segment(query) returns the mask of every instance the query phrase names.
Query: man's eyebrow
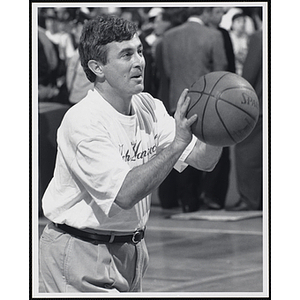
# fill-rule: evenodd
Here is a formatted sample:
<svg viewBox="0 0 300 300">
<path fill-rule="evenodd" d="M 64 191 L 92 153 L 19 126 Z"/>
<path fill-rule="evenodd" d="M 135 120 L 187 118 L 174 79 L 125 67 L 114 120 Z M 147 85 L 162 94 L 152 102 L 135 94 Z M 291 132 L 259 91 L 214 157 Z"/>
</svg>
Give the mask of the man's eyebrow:
<svg viewBox="0 0 300 300">
<path fill-rule="evenodd" d="M 121 50 L 120 50 L 119 54 L 121 54 L 125 52 L 132 51 L 135 49 L 132 47 L 128 47 L 126 48 L 125 48 Z"/>
<path fill-rule="evenodd" d="M 125 48 L 121 50 L 120 51 L 119 53 L 120 55 L 129 51 L 130 53 L 130 51 L 134 51 L 135 49 L 135 47 L 129 47 Z M 142 43 L 138 45 L 137 48 L 138 50 L 143 49 L 143 47 Z"/>
</svg>

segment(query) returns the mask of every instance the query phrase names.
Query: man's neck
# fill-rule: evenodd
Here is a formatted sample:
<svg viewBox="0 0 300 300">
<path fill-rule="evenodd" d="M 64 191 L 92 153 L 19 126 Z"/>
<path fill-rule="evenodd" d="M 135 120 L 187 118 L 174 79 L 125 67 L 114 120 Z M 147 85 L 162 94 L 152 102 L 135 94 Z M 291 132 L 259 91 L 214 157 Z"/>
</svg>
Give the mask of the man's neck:
<svg viewBox="0 0 300 300">
<path fill-rule="evenodd" d="M 95 86 L 95 90 L 112 106 L 120 113 L 126 115 L 130 115 L 132 114 L 131 103 L 132 96 L 130 96 L 126 98 L 125 99 L 123 94 L 122 96 L 113 91 L 111 92 L 107 92 L 109 91 L 103 89 L 102 86 L 96 83 Z"/>
</svg>

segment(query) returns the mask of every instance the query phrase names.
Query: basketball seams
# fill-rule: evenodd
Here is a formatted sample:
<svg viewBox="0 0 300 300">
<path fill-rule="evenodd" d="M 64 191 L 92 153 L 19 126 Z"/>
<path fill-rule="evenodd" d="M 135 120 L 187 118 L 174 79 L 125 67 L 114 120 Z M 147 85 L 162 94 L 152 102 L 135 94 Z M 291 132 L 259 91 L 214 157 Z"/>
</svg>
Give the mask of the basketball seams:
<svg viewBox="0 0 300 300">
<path fill-rule="evenodd" d="M 198 102 L 203 95 L 209 96 L 208 98 L 208 100 L 210 96 L 211 96 L 216 99 L 216 103 L 220 100 L 221 100 L 234 107 L 246 113 L 251 119 L 255 120 L 255 118 L 253 118 L 253 116 L 246 111 L 241 108 L 233 103 L 225 99 L 219 97 L 223 94 L 223 93 L 229 90 L 235 89 L 244 90 L 248 90 L 253 92 L 253 89 L 246 87 L 241 87 L 237 86 L 235 87 L 231 87 L 224 90 L 218 95 L 218 99 L 215 95 L 212 95 L 212 93 L 205 92 L 191 91 L 189 92 L 197 93 L 201 94 L 201 96 L 193 105 L 189 110 L 190 111 Z M 216 109 L 217 111 L 217 106 Z"/>
<path fill-rule="evenodd" d="M 253 88 L 252 88 L 245 86 L 232 86 L 234 87 L 229 87 L 229 88 L 222 90 L 223 91 L 219 94 L 222 95 L 224 92 L 234 89 L 238 90 L 243 89 L 248 90 L 253 92 L 254 91 Z"/>
<path fill-rule="evenodd" d="M 249 117 L 255 121 L 257 119 L 255 118 L 248 112 L 240 107 L 229 101 L 225 99 L 219 98 L 217 99 L 216 100 L 216 111 L 217 109 L 217 105 L 218 101 L 223 101 L 228 104 L 243 112 L 249 116 Z"/>
<path fill-rule="evenodd" d="M 203 76 L 190 87 L 189 93 L 193 99 L 190 104 L 192 104 L 188 109 L 187 116 L 191 115 L 191 112 L 198 113 L 199 120 L 192 125 L 192 130 L 202 142 L 218 145 L 229 145 L 238 143 L 251 127 L 257 120 L 257 101 L 253 87 L 249 83 L 248 87 L 241 78 L 237 76 L 235 82 L 235 77 L 231 77 L 233 73 L 225 72 L 213 72 Z M 244 127 L 239 126 L 238 124 L 244 124 Z M 231 114 L 228 119 L 227 112 Z M 236 113 L 237 119 L 235 117 Z"/>
<path fill-rule="evenodd" d="M 238 109 L 248 115 L 251 119 L 256 120 L 256 118 L 252 118 L 254 117 L 248 112 L 230 101 L 227 100 L 222 98 L 221 97 L 224 92 L 231 90 L 247 90 L 253 92 L 254 92 L 253 88 L 250 88 L 246 86 L 235 86 L 223 90 L 220 94 L 216 99 L 217 103 L 220 99 L 221 100 L 234 107 Z"/>
<path fill-rule="evenodd" d="M 222 92 L 225 92 L 229 90 L 236 89 L 248 90 L 253 92 L 253 89 L 246 87 L 236 86 L 238 87 L 231 87 L 226 89 L 222 91 L 218 97 L 224 93 Z M 211 96 L 212 96 L 217 99 L 218 99 L 216 95 L 212 95 L 212 93 L 205 92 L 203 91 L 200 92 L 195 90 L 190 90 L 189 93 L 198 93 L 202 95 Z M 198 99 L 193 105 L 192 107 L 194 107 L 200 99 Z M 222 100 L 224 100 L 223 98 Z M 190 109 L 189 110 L 190 112 Z"/>
<path fill-rule="evenodd" d="M 206 76 L 205 74 L 203 77 L 204 84 L 203 91 L 199 92 L 200 91 L 188 91 L 191 92 L 195 92 L 201 94 L 198 100 L 191 106 L 189 108 L 187 112 L 187 115 L 193 107 L 200 101 L 203 95 L 204 95 L 208 96 L 204 105 L 201 121 L 201 134 L 204 142 L 206 142 L 206 140 L 204 134 L 204 118 L 208 102 L 211 96 L 214 98 L 216 98 L 212 93 L 214 89 L 221 79 L 230 73 L 225 73 L 218 79 L 212 87 L 209 93 L 204 91 L 207 85 L 207 81 Z M 193 87 L 195 83 L 195 81 L 192 86 L 190 87 Z"/>
<path fill-rule="evenodd" d="M 203 79 L 204 83 L 203 90 L 201 91 L 189 91 L 189 93 L 192 92 L 201 94 L 197 101 L 188 109 L 187 114 L 188 114 L 191 109 L 199 102 L 204 93 L 204 91 L 206 87 L 206 78 L 204 77 Z M 197 81 L 195 81 L 191 87 L 192 88 Z"/>
<path fill-rule="evenodd" d="M 200 96 L 197 100 L 196 102 L 195 100 L 195 103 L 189 107 L 187 113 L 189 113 L 192 108 L 198 103 L 203 95 L 207 95 L 205 93 L 197 91 L 189 91 L 189 93 L 196 93 L 200 94 Z"/>
<path fill-rule="evenodd" d="M 217 84 L 224 76 L 228 75 L 228 72 L 218 79 L 218 80 L 214 85 L 211 90 L 210 92 L 205 92 L 206 84 L 206 75 L 203 76 L 204 86 L 202 91 L 192 90 L 189 91 L 189 93 L 199 93 L 200 95 L 200 96 L 196 102 L 191 106 L 189 108 L 187 112 L 188 114 L 192 108 L 198 103 L 203 95 L 205 95 L 209 96 L 207 100 L 208 101 L 210 96 L 214 96 L 212 97 L 216 98 L 212 93 L 213 90 Z M 196 81 L 192 84 L 191 88 L 193 88 L 193 87 L 197 81 Z"/>
<path fill-rule="evenodd" d="M 206 141 L 204 134 L 204 119 L 206 110 L 210 97 L 213 96 L 216 100 L 216 97 L 212 95 L 212 93 L 217 84 L 227 75 L 230 73 L 226 73 L 220 77 L 215 83 L 212 87 L 208 95 L 206 96 L 208 96 L 206 102 L 204 106 L 202 117 L 201 124 L 201 128 L 203 140 L 205 143 Z M 206 78 L 206 76 L 203 77 Z"/>
<path fill-rule="evenodd" d="M 200 96 L 196 102 L 195 100 L 195 103 L 188 109 L 187 114 L 188 114 L 193 107 L 200 101 L 204 93 L 204 91 L 206 87 L 206 79 L 204 75 L 203 80 L 203 90 L 201 92 L 197 91 L 196 92 L 200 94 Z M 203 135 L 203 122 L 201 125 L 202 130 L 201 134 L 202 132 L 202 137 Z M 205 109 L 203 112 L 202 119 L 203 120 L 204 113 Z M 197 82 L 193 82 L 195 83 L 191 86 L 193 87 L 193 85 Z M 191 92 L 193 91 L 188 91 Z"/>
<path fill-rule="evenodd" d="M 216 99 L 215 104 L 215 110 L 219 118 L 219 119 L 221 122 L 228 135 L 232 140 L 235 144 L 236 142 L 235 140 L 228 129 L 219 112 L 217 105 L 219 99 Z"/>
</svg>

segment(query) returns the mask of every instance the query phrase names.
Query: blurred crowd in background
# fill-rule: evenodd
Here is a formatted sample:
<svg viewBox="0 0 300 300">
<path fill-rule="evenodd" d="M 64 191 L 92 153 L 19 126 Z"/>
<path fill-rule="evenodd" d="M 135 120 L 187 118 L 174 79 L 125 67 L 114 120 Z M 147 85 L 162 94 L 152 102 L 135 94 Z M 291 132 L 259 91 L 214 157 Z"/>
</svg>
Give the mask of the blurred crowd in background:
<svg viewBox="0 0 300 300">
<path fill-rule="evenodd" d="M 40 7 L 38 11 L 38 99 L 40 107 L 39 131 L 40 137 L 39 147 L 40 155 L 39 161 L 40 175 L 40 196 L 44 190 L 52 175 L 55 156 L 55 142 L 50 143 L 44 138 L 49 127 L 53 127 L 53 138 L 55 141 L 55 131 L 65 111 L 70 107 L 83 99 L 89 89 L 93 88 L 93 84 L 87 80 L 80 63 L 78 45 L 83 25 L 86 21 L 99 15 L 108 14 L 116 15 L 134 22 L 138 25 L 140 38 L 144 47 L 144 55 L 146 62 L 145 76 L 144 80 L 145 86 L 144 90 L 163 101 L 170 114 L 175 113 L 170 106 L 169 93 L 167 79 L 164 75 L 164 66 L 161 48 L 165 33 L 171 29 L 184 23 L 193 15 L 194 7 L 67 7 Z M 205 26 L 212 27 L 219 30 L 230 37 L 229 45 L 233 52 L 226 51 L 228 63 L 226 71 L 234 72 L 242 76 L 244 64 L 248 54 L 250 39 L 257 32 L 261 31 L 262 25 L 262 7 L 215 7 L 210 9 L 202 19 Z M 226 184 L 223 194 L 224 199 L 205 203 L 209 209 L 223 209 L 228 185 L 229 165 L 220 180 Z M 165 208 L 171 208 L 179 204 L 161 200 L 161 205 Z M 256 205 L 244 209 L 261 209 L 261 203 L 255 199 Z M 191 211 L 199 209 L 198 205 L 197 208 L 189 207 L 186 211 Z M 53 109 L 53 105 L 57 105 L 58 109 Z M 258 190 L 261 194 L 261 185 Z M 54 148 L 51 153 L 50 146 Z M 48 113 L 47 118 L 43 116 Z"/>
<path fill-rule="evenodd" d="M 38 28 L 39 46 L 38 50 L 39 92 L 39 102 L 56 102 L 66 104 L 74 104 L 81 100 L 86 92 L 91 86 L 83 75 L 80 80 L 76 80 L 75 76 L 78 68 L 80 68 L 79 58 L 77 49 L 82 28 L 85 21 L 98 15 L 113 14 L 132 21 L 138 24 L 141 39 L 144 45 L 144 55 L 146 59 L 147 67 L 145 79 L 145 91 L 150 92 L 153 96 L 157 96 L 159 88 L 159 77 L 155 54 L 156 46 L 167 30 L 183 23 L 187 20 L 193 9 L 182 7 L 153 8 L 147 7 L 135 8 L 105 7 L 87 8 L 89 7 L 75 8 L 57 7 L 53 8 L 39 8 L 38 15 Z M 221 7 L 219 9 L 218 26 L 229 31 L 234 47 L 236 58 L 236 71 L 240 76 L 242 73 L 242 65 L 247 53 L 247 41 L 250 35 L 261 27 L 261 8 L 255 7 Z M 205 25 L 213 27 L 212 20 Z M 79 82 L 83 85 L 79 87 L 73 86 Z M 79 94 L 73 93 L 73 87 L 77 93 L 80 89 Z"/>
</svg>

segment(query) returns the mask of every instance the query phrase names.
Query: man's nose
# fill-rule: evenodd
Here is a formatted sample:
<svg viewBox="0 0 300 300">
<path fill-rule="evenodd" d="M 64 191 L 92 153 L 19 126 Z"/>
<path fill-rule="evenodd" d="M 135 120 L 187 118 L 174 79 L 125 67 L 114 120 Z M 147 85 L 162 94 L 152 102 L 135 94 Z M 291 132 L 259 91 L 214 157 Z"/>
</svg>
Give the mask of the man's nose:
<svg viewBox="0 0 300 300">
<path fill-rule="evenodd" d="M 141 66 L 142 68 L 145 64 L 145 61 L 144 56 L 138 53 L 136 53 L 134 57 L 134 62 L 136 66 Z"/>
</svg>

